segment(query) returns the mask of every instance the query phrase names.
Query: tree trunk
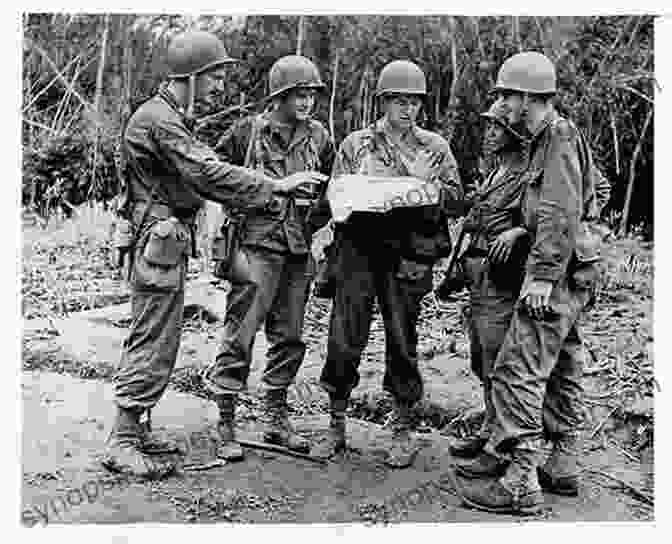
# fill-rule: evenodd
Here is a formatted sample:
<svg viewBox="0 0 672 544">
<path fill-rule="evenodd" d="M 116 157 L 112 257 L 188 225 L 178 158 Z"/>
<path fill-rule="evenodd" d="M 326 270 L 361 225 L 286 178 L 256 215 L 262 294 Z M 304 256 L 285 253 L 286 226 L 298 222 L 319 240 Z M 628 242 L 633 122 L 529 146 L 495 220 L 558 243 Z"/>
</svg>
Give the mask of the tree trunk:
<svg viewBox="0 0 672 544">
<path fill-rule="evenodd" d="M 636 165 L 649 124 L 653 116 L 654 109 L 651 105 L 641 132 L 639 140 L 633 154 L 630 165 L 630 172 L 626 196 L 621 218 L 621 222 L 619 232 L 620 236 L 625 236 L 627 228 L 631 200 L 634 184 Z"/>
</svg>

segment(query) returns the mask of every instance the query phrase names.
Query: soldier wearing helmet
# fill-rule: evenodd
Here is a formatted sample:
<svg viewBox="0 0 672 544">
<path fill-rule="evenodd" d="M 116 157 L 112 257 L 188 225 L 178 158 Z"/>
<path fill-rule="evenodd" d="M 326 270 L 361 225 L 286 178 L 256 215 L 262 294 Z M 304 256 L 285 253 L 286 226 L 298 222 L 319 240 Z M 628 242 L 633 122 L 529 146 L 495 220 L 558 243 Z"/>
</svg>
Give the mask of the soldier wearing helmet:
<svg viewBox="0 0 672 544">
<path fill-rule="evenodd" d="M 194 137 L 190 128 L 196 104 L 204 101 L 226 76 L 225 65 L 233 62 L 216 36 L 206 32 L 187 32 L 174 38 L 167 51 L 168 78 L 156 95 L 140 106 L 129 119 L 123 135 L 122 151 L 125 158 L 127 183 L 125 217 L 133 225 L 134 237 L 129 268 L 132 316 L 130 331 L 124 343 L 119 366 L 114 381 L 117 412 L 103 464 L 109 469 L 147 477 L 159 477 L 174 468 L 174 462 L 152 463 L 148 454 L 176 453 L 176 446 L 150 434 L 147 424 L 139 420 L 158 402 L 168 384 L 179 349 L 188 255 L 193 255 L 194 223 L 195 215 L 206 199 L 260 213 L 273 205 L 275 196 L 290 194 L 302 185 L 314 182 L 314 176 L 301 172 L 279 180 L 262 172 L 235 166 L 220 159 L 215 152 Z"/>
<path fill-rule="evenodd" d="M 324 88 L 318 69 L 307 57 L 291 55 L 278 59 L 270 70 L 268 99 L 271 107 L 262 114 L 250 116 L 237 123 L 224 134 L 215 148 L 224 160 L 251 167 L 273 178 L 281 179 L 296 173 L 305 173 L 321 180 L 312 190 L 289 195 L 277 195 L 267 211 L 247 215 L 242 224 L 240 240 L 250 274 L 250 282 L 233 282 L 229 296 L 232 302 L 225 319 L 223 336 L 215 360 L 204 372 L 204 382 L 217 398 L 221 415 L 219 456 L 228 460 L 241 459 L 244 451 L 235 441 L 234 416 L 238 393 L 246 389 L 256 332 L 264 324 L 269 343 L 266 366 L 262 379 L 265 401 L 264 440 L 299 451 L 308 451 L 309 443 L 293 430 L 288 420 L 287 393 L 302 363 L 306 347 L 302 339 L 303 320 L 312 276 L 312 263 L 309 250 L 312 231 L 320 226 L 313 211 L 332 167 L 334 151 L 328 132 L 320 122 L 312 118 L 317 92 Z"/>
<path fill-rule="evenodd" d="M 412 462 L 415 449 L 409 434 L 412 407 L 422 396 L 423 384 L 417 361 L 417 325 L 423 296 L 432 289 L 432 264 L 447 250 L 444 227 L 446 214 L 445 203 L 463 197 L 457 166 L 448 143 L 439 135 L 421 128 L 415 124 L 427 91 L 424 72 L 413 62 L 399 60 L 387 64 L 380 73 L 376 93 L 383 115 L 372 125 L 347 136 L 337 154 L 333 175 L 356 174 L 390 177 L 410 176 L 437 183 L 444 198 L 440 205 L 415 208 L 400 208 L 381 214 L 355 211 L 345 223 L 336 226 L 334 268 L 339 271 L 335 284 L 326 362 L 321 375 L 321 385 L 329 392 L 331 420 L 327 435 L 316 446 L 314 454 L 321 457 L 330 457 L 345 447 L 345 411 L 351 391 L 359 381 L 358 369 L 362 353 L 366 345 L 376 300 L 381 311 L 386 333 L 386 371 L 382 386 L 395 398 L 395 410 L 393 442 L 385 463 L 396 468 L 408 466 Z"/>
<path fill-rule="evenodd" d="M 463 224 L 464 232 L 470 235 L 468 247 L 459 259 L 469 290 L 468 332 L 470 343 L 471 368 L 482 384 L 486 410 L 483 424 L 476 436 L 451 445 L 450 449 L 453 456 L 471 458 L 480 453 L 489 436 L 488 422 L 492 412 L 489 374 L 508 329 L 522 282 L 521 262 L 527 255 L 526 246 L 530 236 L 522 225 L 521 200 L 524 187 L 522 175 L 526 171 L 524 127 L 513 125 L 509 119 L 511 112 L 504 104 L 494 103 L 482 116 L 486 123 L 482 145 L 483 153 L 492 155 L 494 166 L 476 193 L 473 205 Z M 451 283 L 451 277 L 446 277 L 443 284 L 437 289 L 437 296 L 443 297 L 442 293 Z"/>
<path fill-rule="evenodd" d="M 599 212 L 600 205 L 590 150 L 574 124 L 556 113 L 552 100 L 557 91 L 555 66 L 546 56 L 535 52 L 524 52 L 511 57 L 501 66 L 494 91 L 497 106 L 509 108 L 512 122 L 523 122 L 530 139 L 528 163 L 523 178 L 525 189 L 522 205 L 522 225 L 531 236 L 531 249 L 521 269 L 524 278 L 509 328 L 489 376 L 492 413 L 488 422 L 488 441 L 476 459 L 458 465 L 458 472 L 466 477 L 497 477 L 485 487 L 467 489 L 462 499 L 470 505 L 487 511 L 526 514 L 538 512 L 543 502 L 542 488 L 558 494 L 576 495 L 578 482 L 577 456 L 579 451 L 577 430 L 581 422 L 583 348 L 576 321 L 590 300 L 597 273 L 597 247 L 587 225 Z M 543 466 L 543 438 L 551 441 L 553 450 Z"/>
</svg>

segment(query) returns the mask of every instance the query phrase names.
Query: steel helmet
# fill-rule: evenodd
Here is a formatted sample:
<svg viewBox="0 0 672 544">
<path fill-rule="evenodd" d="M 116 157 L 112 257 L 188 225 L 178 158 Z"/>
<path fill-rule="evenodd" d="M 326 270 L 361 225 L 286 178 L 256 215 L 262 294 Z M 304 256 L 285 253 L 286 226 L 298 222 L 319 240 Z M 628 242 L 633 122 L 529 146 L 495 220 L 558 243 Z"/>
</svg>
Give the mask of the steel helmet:
<svg viewBox="0 0 672 544">
<path fill-rule="evenodd" d="M 508 58 L 502 65 L 499 71 L 497 80 L 494 90 L 508 90 L 534 94 L 547 94 L 556 93 L 556 72 L 552 61 L 544 55 L 537 52 L 529 51 L 516 54 Z"/>
<path fill-rule="evenodd" d="M 269 76 L 269 89 L 268 98 L 276 96 L 295 88 L 301 88 L 324 89 L 325 85 L 322 81 L 317 67 L 311 60 L 303 56 L 297 55 L 288 55 L 277 60 L 270 69 Z"/>
<path fill-rule="evenodd" d="M 228 63 L 238 62 L 237 60 L 229 56 L 222 42 L 212 33 L 204 31 L 188 31 L 174 37 L 168 47 L 166 58 L 166 62 L 169 71 L 168 77 L 172 79 L 185 78 L 202 73 Z"/>
<path fill-rule="evenodd" d="M 389 63 L 382 69 L 377 83 L 376 92 L 376 96 L 382 96 L 386 94 L 409 94 L 426 95 L 427 91 L 426 79 L 424 73 L 415 63 L 404 60 L 397 60 Z"/>
<path fill-rule="evenodd" d="M 526 140 L 519 128 L 512 125 L 509 119 L 509 114 L 511 113 L 511 109 L 509 105 L 501 101 L 497 101 L 485 112 L 479 115 L 483 118 L 494 121 L 508 131 L 508 132 L 521 141 Z"/>
</svg>

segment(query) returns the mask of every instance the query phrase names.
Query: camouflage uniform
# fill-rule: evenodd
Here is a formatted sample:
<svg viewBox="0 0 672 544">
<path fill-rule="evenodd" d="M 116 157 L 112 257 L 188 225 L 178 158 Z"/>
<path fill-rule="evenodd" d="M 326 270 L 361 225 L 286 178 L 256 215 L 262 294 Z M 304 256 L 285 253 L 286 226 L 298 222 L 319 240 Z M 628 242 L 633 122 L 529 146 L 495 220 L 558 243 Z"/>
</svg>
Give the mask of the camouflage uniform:
<svg viewBox="0 0 672 544">
<path fill-rule="evenodd" d="M 439 205 L 413 209 L 395 209 L 385 214 L 353 213 L 346 223 L 337 227 L 335 269 L 348 272 L 339 275 L 330 322 L 327 359 L 321 375 L 321 384 L 336 398 L 347 399 L 359 380 L 358 366 L 368 338 L 373 312 L 374 299 L 378 300 L 385 326 L 386 340 L 386 369 L 383 385 L 396 399 L 409 403 L 417 401 L 423 393 L 423 385 L 417 362 L 417 326 L 421 300 L 432 288 L 432 265 L 436 258 L 437 237 L 445 219 Z M 447 198 L 461 199 L 462 189 L 456 164 L 448 143 L 437 134 L 414 127 L 400 148 L 391 142 L 385 120 L 380 120 L 370 127 L 349 135 L 342 144 L 336 159 L 333 176 L 355 173 L 379 176 L 409 176 L 401 157 L 411 160 L 421 151 L 429 149 L 443 155 L 436 180 Z"/>
<path fill-rule="evenodd" d="M 245 390 L 250 369 L 255 334 L 264 323 L 269 345 L 267 364 L 262 380 L 267 388 L 287 388 L 293 381 L 303 360 L 306 345 L 301 338 L 305 307 L 308 297 L 313 268 L 310 253 L 311 228 L 308 222 L 308 214 L 314 203 L 313 199 L 276 195 L 266 212 L 249 215 L 245 218 L 241 243 L 250 263 L 251 283 L 232 283 L 223 337 L 214 363 L 208 371 L 208 377 L 223 389 L 235 392 Z M 271 178 L 283 178 L 296 172 L 315 170 L 326 173 L 331 170 L 334 152 L 327 130 L 316 119 L 300 123 L 293 129 L 276 121 L 268 113 L 246 118 L 232 127 L 220 140 L 215 149 L 223 158 L 235 164 L 244 164 L 253 126 L 256 122 L 256 138 L 252 145 L 252 167 L 260 169 Z M 249 304 L 238 301 L 251 300 Z"/>
<path fill-rule="evenodd" d="M 175 364 L 180 341 L 187 259 L 192 247 L 193 221 L 205 198 L 247 209 L 264 209 L 272 200 L 272 187 L 254 172 L 222 162 L 211 149 L 197 140 L 185 124 L 184 112 L 167 89 L 162 88 L 157 95 L 142 105 L 129 120 L 123 140 L 126 158 L 133 221 L 139 232 L 135 248 L 130 279 L 132 315 L 131 329 L 124 343 L 120 364 L 114 380 L 116 403 L 125 408 L 151 409 L 158 401 L 166 387 Z M 164 256 L 161 248 L 173 246 Z"/>
</svg>

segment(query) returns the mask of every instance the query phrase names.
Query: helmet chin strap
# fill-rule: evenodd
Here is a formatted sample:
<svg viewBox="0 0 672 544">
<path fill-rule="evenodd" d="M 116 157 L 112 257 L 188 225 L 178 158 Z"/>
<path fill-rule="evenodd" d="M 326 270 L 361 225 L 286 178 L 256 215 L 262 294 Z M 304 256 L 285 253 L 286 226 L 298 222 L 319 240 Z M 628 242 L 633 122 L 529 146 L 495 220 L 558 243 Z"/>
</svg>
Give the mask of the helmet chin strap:
<svg viewBox="0 0 672 544">
<path fill-rule="evenodd" d="M 194 111 L 195 109 L 196 87 L 196 74 L 191 74 L 188 79 L 187 106 L 185 116 L 185 120 L 187 123 L 187 125 L 192 127 L 195 123 L 195 115 Z"/>
</svg>

